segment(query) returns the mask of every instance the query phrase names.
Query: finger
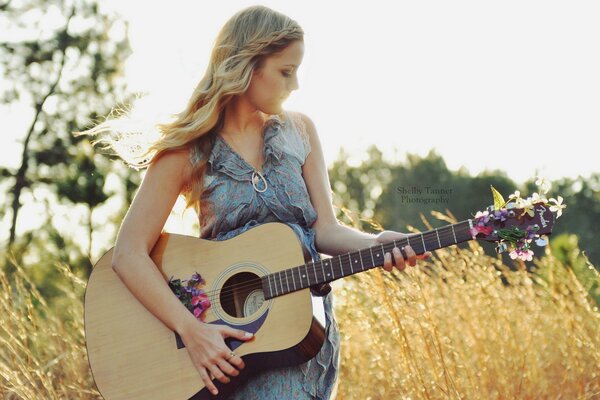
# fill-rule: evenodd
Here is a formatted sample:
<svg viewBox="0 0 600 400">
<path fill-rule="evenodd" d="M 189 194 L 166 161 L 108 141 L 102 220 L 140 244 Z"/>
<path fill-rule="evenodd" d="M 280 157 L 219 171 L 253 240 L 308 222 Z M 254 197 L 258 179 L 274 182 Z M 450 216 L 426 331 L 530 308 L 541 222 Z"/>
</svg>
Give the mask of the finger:
<svg viewBox="0 0 600 400">
<path fill-rule="evenodd" d="M 428 251 L 423 254 L 421 254 L 417 255 L 417 259 L 421 259 L 425 260 L 430 258 L 432 255 L 432 253 Z"/>
<path fill-rule="evenodd" d="M 238 355 L 234 353 L 235 354 L 234 356 L 227 359 L 227 362 L 231 364 L 241 370 L 242 369 L 245 367 L 245 364 L 242 358 Z"/>
<path fill-rule="evenodd" d="M 395 264 L 397 268 L 401 271 L 405 269 L 405 265 L 404 256 L 403 257 L 401 250 L 397 247 L 395 247 L 391 250 L 394 254 Z"/>
<path fill-rule="evenodd" d="M 230 376 L 237 376 L 239 375 L 239 371 L 235 368 L 231 364 L 234 358 L 239 358 L 236 356 L 227 356 L 230 358 L 224 358 L 226 359 L 219 360 L 218 365 L 221 370 L 225 373 Z"/>
<path fill-rule="evenodd" d="M 409 265 L 414 266 L 416 265 L 416 254 L 410 245 L 408 245 L 404 247 L 405 252 L 406 252 Z"/>
<path fill-rule="evenodd" d="M 384 270 L 389 271 L 387 272 L 392 271 L 393 266 L 392 264 L 391 255 L 389 252 L 384 254 L 384 262 L 383 266 Z"/>
<path fill-rule="evenodd" d="M 242 330 L 232 328 L 228 326 L 223 326 L 222 333 L 223 337 L 232 337 L 236 338 L 240 340 L 249 340 L 253 338 L 254 337 L 253 333 L 244 331 Z"/>
<path fill-rule="evenodd" d="M 213 376 L 218 380 L 223 383 L 228 383 L 230 382 L 230 378 L 225 375 L 218 366 L 217 364 L 211 364 L 209 368 L 210 371 L 212 375 Z"/>
<path fill-rule="evenodd" d="M 218 394 L 218 391 L 211 378 L 204 367 L 203 367 L 198 370 L 201 377 L 204 383 L 206 388 L 214 395 Z"/>
</svg>

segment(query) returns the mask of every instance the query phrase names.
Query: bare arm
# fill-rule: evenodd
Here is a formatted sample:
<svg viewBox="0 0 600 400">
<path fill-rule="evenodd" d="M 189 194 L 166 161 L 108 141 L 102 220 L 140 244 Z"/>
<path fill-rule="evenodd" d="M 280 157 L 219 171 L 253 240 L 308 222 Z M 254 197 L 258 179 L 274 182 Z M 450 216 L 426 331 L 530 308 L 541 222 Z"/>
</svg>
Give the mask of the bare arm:
<svg viewBox="0 0 600 400">
<path fill-rule="evenodd" d="M 114 270 L 138 300 L 172 330 L 181 333 L 186 324 L 193 322 L 194 317 L 173 294 L 156 266 L 149 255 L 160 234 L 168 216 L 183 186 L 189 178 L 190 171 L 185 151 L 165 155 L 151 164 L 119 230 L 115 247 L 112 264 Z"/>
<path fill-rule="evenodd" d="M 170 212 L 183 187 L 191 180 L 191 167 L 187 151 L 174 151 L 164 155 L 151 164 L 120 228 L 115 247 L 112 264 L 114 270 L 132 293 L 147 309 L 172 330 L 179 333 L 204 383 L 215 394 L 217 389 L 211 380 L 211 375 L 226 384 L 230 380 L 225 374 L 235 376 L 240 373 L 233 365 L 240 369 L 244 367 L 243 360 L 237 356 L 231 356 L 229 348 L 224 344 L 224 338 L 230 336 L 247 341 L 251 336 L 244 336 L 245 332 L 225 326 L 216 326 L 200 322 L 185 307 L 171 291 L 166 281 L 149 255 L 159 236 Z"/>
<path fill-rule="evenodd" d="M 306 127 L 310 141 L 311 149 L 303 167 L 303 174 L 309 193 L 311 201 L 318 215 L 316 222 L 314 223 L 316 248 L 319 252 L 333 256 L 373 246 L 379 243 L 386 243 L 403 238 L 406 234 L 390 231 L 384 231 L 377 235 L 367 233 L 340 224 L 337 219 L 333 208 L 332 193 L 325 161 L 322 149 L 315 125 L 307 116 L 300 114 Z M 384 268 L 391 272 L 394 263 L 400 271 L 405 268 L 404 260 L 398 248 L 393 248 L 394 262 L 392 262 L 392 254 L 388 252 L 384 257 Z M 405 246 L 409 264 L 414 267 L 417 258 L 426 258 L 430 256 L 429 252 L 422 256 L 417 256 L 410 246 Z"/>
</svg>

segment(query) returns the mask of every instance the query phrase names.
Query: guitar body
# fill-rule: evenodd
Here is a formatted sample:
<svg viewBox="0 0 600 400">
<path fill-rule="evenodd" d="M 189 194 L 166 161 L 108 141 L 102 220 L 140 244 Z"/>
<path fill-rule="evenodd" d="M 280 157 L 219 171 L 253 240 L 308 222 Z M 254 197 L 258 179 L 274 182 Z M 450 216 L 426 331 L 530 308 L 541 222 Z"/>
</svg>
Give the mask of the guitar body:
<svg viewBox="0 0 600 400">
<path fill-rule="evenodd" d="M 309 288 L 264 301 L 259 277 L 305 263 L 302 248 L 293 230 L 283 223 L 266 223 L 253 228 L 234 238 L 223 241 L 214 241 L 173 234 L 162 234 L 151 253 L 152 258 L 165 278 L 187 280 L 197 271 L 205 281 L 203 288 L 210 298 L 212 306 L 204 313 L 206 323 L 225 324 L 234 328 L 255 332 L 255 338 L 247 343 L 234 340 L 226 342 L 244 360 L 246 367 L 226 385 L 214 380 L 220 394 L 216 398 L 206 389 L 180 338 L 149 312 L 131 293 L 112 269 L 112 248 L 97 262 L 90 276 L 85 296 L 85 331 L 88 356 L 94 379 L 100 392 L 106 400 L 128 399 L 204 399 L 225 398 L 252 375 L 265 369 L 294 365 L 306 362 L 317 354 L 324 341 L 325 320 L 322 298 L 312 296 Z"/>
</svg>

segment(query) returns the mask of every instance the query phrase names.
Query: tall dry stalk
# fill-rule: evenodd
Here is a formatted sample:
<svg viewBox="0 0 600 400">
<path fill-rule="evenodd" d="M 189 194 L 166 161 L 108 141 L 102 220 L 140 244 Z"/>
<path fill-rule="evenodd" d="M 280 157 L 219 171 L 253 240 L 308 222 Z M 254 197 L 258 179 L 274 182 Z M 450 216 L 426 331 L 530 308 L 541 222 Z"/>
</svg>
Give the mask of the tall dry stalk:
<svg viewBox="0 0 600 400">
<path fill-rule="evenodd" d="M 535 262 L 540 273 L 527 272 L 524 267 L 513 271 L 498 259 L 485 255 L 478 243 L 470 243 L 467 249 L 451 248 L 436 251 L 433 259 L 401 272 L 389 274 L 377 269 L 335 284 L 337 305 L 336 312 L 343 338 L 341 369 L 337 398 L 347 399 L 600 399 L 600 313 L 571 270 L 549 253 Z"/>
<path fill-rule="evenodd" d="M 600 314 L 570 269 L 548 254 L 535 262 L 541 273 L 533 274 L 523 269 L 512 271 L 498 259 L 486 256 L 478 244 L 472 242 L 467 249 L 452 248 L 436 251 L 434 258 L 404 272 L 391 274 L 376 270 L 335 282 L 336 313 L 342 335 L 342 357 L 337 399 L 590 399 L 600 397 Z M 29 277 L 29 271 L 18 266 L 10 279 L 0 268 L 0 399 L 101 399 L 93 385 L 86 357 L 83 327 L 83 292 L 85 284 L 64 265 L 57 265 L 62 272 L 61 288 L 64 296 L 49 305 Z"/>
<path fill-rule="evenodd" d="M 15 271 L 10 280 L 4 270 L 0 270 L 0 398 L 8 400 L 17 399 L 97 399 L 101 398 L 93 386 L 88 364 L 84 342 L 83 311 L 83 292 L 85 284 L 64 265 L 56 265 L 61 270 L 62 281 L 58 284 L 62 291 L 62 297 L 50 306 L 30 279 L 28 271 L 17 265 Z"/>
</svg>

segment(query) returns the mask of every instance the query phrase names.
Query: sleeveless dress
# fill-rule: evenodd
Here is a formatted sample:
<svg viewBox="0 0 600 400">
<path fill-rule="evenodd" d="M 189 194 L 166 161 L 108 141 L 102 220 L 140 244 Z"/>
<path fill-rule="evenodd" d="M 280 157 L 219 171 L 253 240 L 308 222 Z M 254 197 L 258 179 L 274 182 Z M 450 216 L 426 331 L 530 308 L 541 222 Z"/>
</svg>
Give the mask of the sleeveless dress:
<svg viewBox="0 0 600 400">
<path fill-rule="evenodd" d="M 311 227 L 318 217 L 311 203 L 302 174 L 302 166 L 311 149 L 307 134 L 299 117 L 291 112 L 285 112 L 281 115 L 271 115 L 263 127 L 264 149 L 264 161 L 262 174 L 267 184 L 260 179 L 253 186 L 252 177 L 254 168 L 229 146 L 221 136 L 217 135 L 209 158 L 204 180 L 204 189 L 200 204 L 200 238 L 214 240 L 225 240 L 236 236 L 260 224 L 275 221 L 285 223 L 293 229 L 312 261 L 321 260 L 315 246 L 315 232 Z M 329 399 L 335 387 L 338 371 L 340 341 L 338 327 L 333 314 L 332 292 L 323 297 L 326 319 L 325 341 L 319 353 L 306 363 L 296 366 L 266 370 L 254 376 L 237 389 L 230 399 L 234 400 L 249 399 L 266 400 L 307 399 Z M 190 160 L 193 165 L 203 156 L 195 143 L 190 149 Z"/>
</svg>

